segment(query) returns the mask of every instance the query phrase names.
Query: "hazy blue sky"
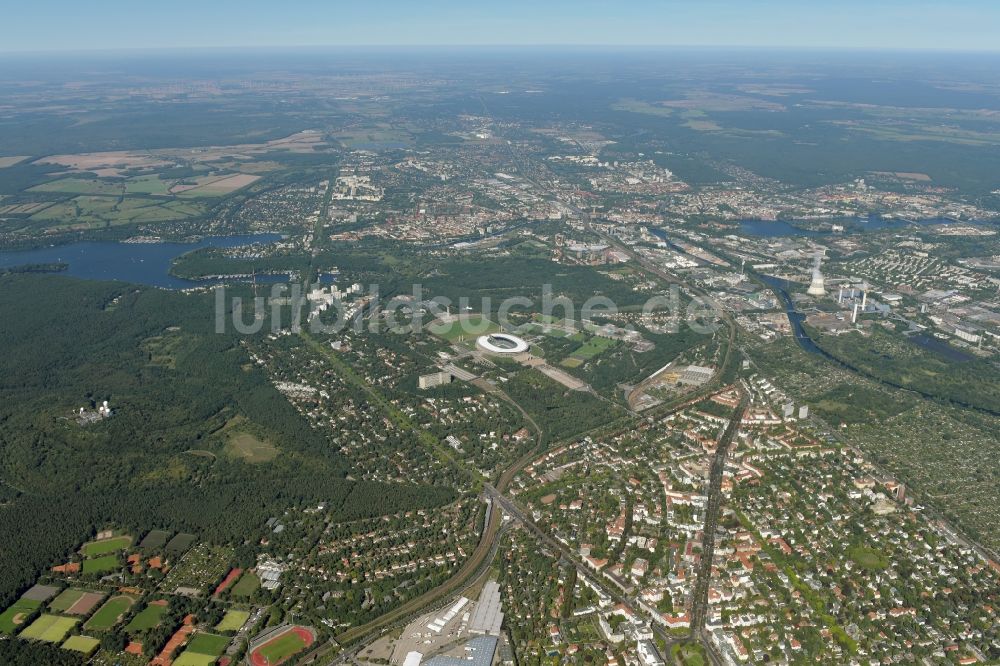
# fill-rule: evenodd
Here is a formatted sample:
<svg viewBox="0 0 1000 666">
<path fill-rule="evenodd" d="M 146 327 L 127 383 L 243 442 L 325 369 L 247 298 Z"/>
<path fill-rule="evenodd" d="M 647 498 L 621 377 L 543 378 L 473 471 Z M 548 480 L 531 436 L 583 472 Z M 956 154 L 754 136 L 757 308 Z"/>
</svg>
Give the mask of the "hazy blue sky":
<svg viewBox="0 0 1000 666">
<path fill-rule="evenodd" d="M 167 2 L 136 0 L 28 0 L 3 3 L 0 51 L 68 49 L 265 46 L 548 44 L 816 46 L 1000 50 L 1000 3 L 996 0 L 603 0 L 317 0 L 175 0 Z"/>
</svg>

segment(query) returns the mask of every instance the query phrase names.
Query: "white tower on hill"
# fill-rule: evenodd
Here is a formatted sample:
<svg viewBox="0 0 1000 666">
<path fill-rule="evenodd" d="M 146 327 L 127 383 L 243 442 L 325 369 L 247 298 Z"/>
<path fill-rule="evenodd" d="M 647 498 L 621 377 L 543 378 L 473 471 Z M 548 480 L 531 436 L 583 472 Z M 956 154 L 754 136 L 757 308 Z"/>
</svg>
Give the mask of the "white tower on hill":
<svg viewBox="0 0 1000 666">
<path fill-rule="evenodd" d="M 821 271 L 822 252 L 818 252 L 815 257 L 815 261 L 810 285 L 807 291 L 807 295 L 818 297 L 826 296 L 825 281 Z"/>
</svg>

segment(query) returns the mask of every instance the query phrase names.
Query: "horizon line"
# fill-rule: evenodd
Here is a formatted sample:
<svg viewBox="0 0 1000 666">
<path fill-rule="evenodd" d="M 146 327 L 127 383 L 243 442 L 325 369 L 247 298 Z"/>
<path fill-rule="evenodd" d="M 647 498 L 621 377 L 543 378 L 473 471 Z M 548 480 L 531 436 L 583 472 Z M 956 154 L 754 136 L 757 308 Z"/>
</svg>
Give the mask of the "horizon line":
<svg viewBox="0 0 1000 666">
<path fill-rule="evenodd" d="M 862 45 L 774 45 L 752 44 L 633 44 L 611 43 L 498 43 L 467 44 L 451 43 L 432 44 L 414 43 L 406 44 L 368 43 L 364 44 L 305 44 L 293 45 L 271 44 L 244 45 L 138 46 L 37 49 L 0 49 L 0 56 L 22 55 L 27 56 L 50 56 L 75 54 L 156 53 L 212 51 L 276 51 L 367 50 L 478 50 L 493 49 L 516 50 L 542 49 L 563 50 L 579 50 L 583 49 L 602 50 L 613 49 L 639 51 L 667 50 L 732 51 L 789 51 L 808 52 L 899 53 L 976 54 L 983 55 L 1000 54 L 1000 48 L 979 48 L 884 46 Z"/>
</svg>

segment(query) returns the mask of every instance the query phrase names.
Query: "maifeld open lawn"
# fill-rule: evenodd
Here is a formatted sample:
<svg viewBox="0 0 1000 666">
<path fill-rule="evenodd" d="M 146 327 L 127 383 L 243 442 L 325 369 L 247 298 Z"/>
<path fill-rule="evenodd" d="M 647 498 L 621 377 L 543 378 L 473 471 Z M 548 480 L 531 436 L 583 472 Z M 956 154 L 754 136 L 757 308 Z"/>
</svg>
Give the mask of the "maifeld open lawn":
<svg viewBox="0 0 1000 666">
<path fill-rule="evenodd" d="M 435 321 L 427 325 L 427 330 L 433 334 L 444 339 L 450 343 L 462 339 L 475 341 L 481 335 L 496 333 L 500 331 L 500 326 L 488 320 L 481 315 L 475 314 L 473 315 L 464 315 L 449 322 Z"/>
<path fill-rule="evenodd" d="M 69 618 L 52 615 L 42 615 L 31 625 L 21 632 L 20 637 L 56 643 L 61 642 L 79 621 L 73 618 Z"/>
<path fill-rule="evenodd" d="M 307 630 L 300 627 L 294 627 L 286 632 L 262 645 L 251 653 L 251 661 L 254 666 L 276 666 L 282 663 L 292 656 L 302 651 L 311 645 L 315 639 Z"/>
<path fill-rule="evenodd" d="M 23 625 L 25 618 L 36 609 L 41 606 L 41 602 L 22 598 L 17 601 L 2 614 L 0 614 L 0 632 L 9 635 L 13 634 L 19 627 Z"/>
<path fill-rule="evenodd" d="M 114 597 L 106 602 L 91 618 L 86 624 L 84 628 L 96 630 L 106 630 L 116 625 L 131 606 L 135 603 L 135 599 L 125 595 Z"/>
<path fill-rule="evenodd" d="M 128 548 L 132 542 L 131 536 L 120 536 L 88 543 L 82 547 L 83 554 L 88 557 L 95 557 L 114 553 Z"/>
</svg>

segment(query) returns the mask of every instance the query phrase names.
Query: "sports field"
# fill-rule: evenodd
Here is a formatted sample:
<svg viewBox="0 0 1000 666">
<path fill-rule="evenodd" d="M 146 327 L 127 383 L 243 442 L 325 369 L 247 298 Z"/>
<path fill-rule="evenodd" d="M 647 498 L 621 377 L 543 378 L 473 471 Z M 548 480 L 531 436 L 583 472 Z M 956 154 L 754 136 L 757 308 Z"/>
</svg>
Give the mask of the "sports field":
<svg viewBox="0 0 1000 666">
<path fill-rule="evenodd" d="M 166 545 L 167 541 L 171 535 L 171 533 L 161 530 L 152 530 L 145 536 L 139 546 L 139 548 L 145 551 L 157 550 L 161 549 Z"/>
<path fill-rule="evenodd" d="M 120 568 L 119 558 L 115 555 L 105 555 L 105 556 L 84 560 L 81 571 L 85 574 L 99 574 L 114 571 Z"/>
<path fill-rule="evenodd" d="M 79 621 L 78 619 L 45 614 L 41 616 L 32 624 L 21 632 L 20 637 L 56 643 L 61 642 Z"/>
<path fill-rule="evenodd" d="M 205 633 L 196 633 L 187 644 L 186 651 L 201 654 L 215 656 L 221 655 L 231 640 L 229 637 Z"/>
<path fill-rule="evenodd" d="M 28 615 L 41 606 L 41 602 L 29 599 L 21 598 L 0 615 L 0 633 L 11 635 L 15 633 Z"/>
<path fill-rule="evenodd" d="M 125 629 L 129 633 L 151 629 L 159 625 L 168 608 L 167 603 L 150 602 L 144 609 L 134 616 Z"/>
<path fill-rule="evenodd" d="M 230 595 L 233 597 L 243 598 L 247 598 L 253 595 L 260 587 L 260 580 L 253 572 L 246 572 L 240 579 L 231 589 Z"/>
<path fill-rule="evenodd" d="M 227 647 L 231 639 L 225 636 L 203 633 L 197 633 L 191 638 L 182 654 L 173 662 L 174 666 L 209 666 L 214 663 Z"/>
<path fill-rule="evenodd" d="M 135 598 L 125 595 L 121 595 L 109 599 L 90 619 L 85 625 L 85 629 L 90 629 L 98 631 L 106 630 L 116 625 L 135 602 Z"/>
<path fill-rule="evenodd" d="M 311 631 L 303 627 L 292 627 L 251 652 L 250 658 L 252 666 L 277 666 L 312 645 L 316 638 Z"/>
<path fill-rule="evenodd" d="M 189 649 L 183 652 L 179 657 L 172 662 L 174 666 L 211 666 L 216 663 L 217 657 L 193 652 Z"/>
<path fill-rule="evenodd" d="M 216 630 L 224 632 L 236 632 L 243 626 L 250 617 L 250 613 L 246 611 L 232 610 L 228 610 L 223 618 L 215 628 Z"/>
<path fill-rule="evenodd" d="M 128 548 L 132 542 L 132 536 L 119 536 L 111 538 L 95 541 L 84 544 L 81 550 L 86 557 L 94 557 L 101 556 L 117 552 Z"/>
<path fill-rule="evenodd" d="M 61 586 L 37 584 L 22 594 L 22 599 L 43 602 L 47 601 L 61 591 Z"/>
<path fill-rule="evenodd" d="M 479 314 L 472 314 L 459 316 L 449 322 L 435 321 L 427 325 L 427 331 L 449 342 L 474 340 L 480 336 L 499 332 L 501 327 Z"/>
<path fill-rule="evenodd" d="M 86 615 L 90 613 L 105 596 L 103 593 L 94 592 L 76 589 L 67 589 L 54 599 L 50 605 L 50 610 L 60 613 L 65 613 L 73 615 Z"/>
<path fill-rule="evenodd" d="M 89 655 L 95 651 L 101 642 L 91 637 L 80 635 L 76 635 L 69 638 L 61 645 L 62 649 L 74 651 Z"/>
</svg>

